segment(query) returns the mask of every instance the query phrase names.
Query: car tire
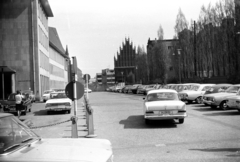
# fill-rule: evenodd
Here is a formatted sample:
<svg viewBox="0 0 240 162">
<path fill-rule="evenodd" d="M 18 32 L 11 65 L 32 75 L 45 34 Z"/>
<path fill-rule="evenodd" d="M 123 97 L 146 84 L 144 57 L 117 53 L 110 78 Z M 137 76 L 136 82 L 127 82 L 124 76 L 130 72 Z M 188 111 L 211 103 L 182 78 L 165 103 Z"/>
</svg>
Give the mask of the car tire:
<svg viewBox="0 0 240 162">
<path fill-rule="evenodd" d="M 202 97 L 199 97 L 195 99 L 195 102 L 198 104 L 202 104 Z"/>
<path fill-rule="evenodd" d="M 192 104 L 192 101 L 189 101 L 186 103 L 191 104 Z"/>
<path fill-rule="evenodd" d="M 179 123 L 182 124 L 184 123 L 184 119 L 179 119 Z"/>
<path fill-rule="evenodd" d="M 150 120 L 146 119 L 145 120 L 145 124 L 148 124 L 146 125 L 150 124 Z"/>
<path fill-rule="evenodd" d="M 225 110 L 229 109 L 228 108 L 228 105 L 227 107 L 226 101 L 222 101 L 220 104 L 220 109 Z"/>
<path fill-rule="evenodd" d="M 216 109 L 218 107 L 214 105 L 209 106 L 213 109 Z"/>
</svg>

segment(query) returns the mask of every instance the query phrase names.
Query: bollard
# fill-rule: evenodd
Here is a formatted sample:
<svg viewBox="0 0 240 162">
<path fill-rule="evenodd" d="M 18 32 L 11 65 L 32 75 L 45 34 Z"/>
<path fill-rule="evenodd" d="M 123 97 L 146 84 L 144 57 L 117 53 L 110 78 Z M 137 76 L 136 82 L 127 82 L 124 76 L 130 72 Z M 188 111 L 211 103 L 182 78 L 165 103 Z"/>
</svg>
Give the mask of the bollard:
<svg viewBox="0 0 240 162">
<path fill-rule="evenodd" d="M 86 110 L 87 122 L 88 135 L 84 137 L 90 138 L 97 137 L 97 136 L 98 135 L 94 134 L 94 130 L 93 117 L 93 110 L 90 105 L 88 101 L 89 100 L 85 100 L 87 101 L 86 108 L 87 112 Z"/>
<path fill-rule="evenodd" d="M 71 117 L 72 125 L 72 138 L 78 138 L 78 134 L 77 125 L 77 117 L 73 116 Z"/>
</svg>

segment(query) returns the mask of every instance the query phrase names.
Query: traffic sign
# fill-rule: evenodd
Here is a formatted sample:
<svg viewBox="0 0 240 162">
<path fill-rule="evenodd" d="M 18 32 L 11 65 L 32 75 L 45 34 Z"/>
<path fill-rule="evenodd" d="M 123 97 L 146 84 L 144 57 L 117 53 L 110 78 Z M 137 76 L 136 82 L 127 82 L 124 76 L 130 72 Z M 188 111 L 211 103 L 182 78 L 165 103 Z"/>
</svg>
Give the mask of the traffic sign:
<svg viewBox="0 0 240 162">
<path fill-rule="evenodd" d="M 84 77 L 83 77 L 85 81 L 88 80 L 89 81 L 90 79 L 90 75 L 88 74 L 84 74 Z"/>
<path fill-rule="evenodd" d="M 69 82 L 65 88 L 65 92 L 66 96 L 72 100 L 73 102 L 74 100 L 74 95 L 73 86 L 74 82 Z M 81 98 L 83 96 L 84 92 L 84 85 L 81 83 L 77 81 L 76 82 L 76 89 L 77 93 L 75 94 L 77 94 L 76 98 L 77 100 Z"/>
</svg>

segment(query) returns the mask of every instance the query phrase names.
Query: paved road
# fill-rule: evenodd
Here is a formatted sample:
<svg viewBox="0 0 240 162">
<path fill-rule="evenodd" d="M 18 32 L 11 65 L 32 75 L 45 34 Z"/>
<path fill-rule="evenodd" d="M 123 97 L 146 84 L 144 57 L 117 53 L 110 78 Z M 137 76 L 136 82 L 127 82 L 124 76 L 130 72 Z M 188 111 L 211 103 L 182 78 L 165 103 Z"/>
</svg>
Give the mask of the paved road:
<svg viewBox="0 0 240 162">
<path fill-rule="evenodd" d="M 202 105 L 187 105 L 188 115 L 183 125 L 174 120 L 154 122 L 149 125 L 144 124 L 142 107 L 143 101 L 143 95 L 124 94 L 105 92 L 94 92 L 89 95 L 90 102 L 94 110 L 94 127 L 97 138 L 102 138 L 109 139 L 113 145 L 114 157 L 114 162 L 134 162 L 185 161 L 214 161 L 218 162 L 233 161 L 240 161 L 240 113 L 235 110 L 221 111 L 223 110 L 214 110 Z M 73 113 L 69 114 L 58 113 L 51 115 L 47 115 L 43 103 L 35 103 L 33 107 L 33 112 L 21 118 L 24 119 L 32 119 L 34 126 L 46 125 L 63 121 L 70 119 Z M 67 138 L 71 137 L 71 121 L 54 126 L 41 128 L 34 130 L 44 138 Z M 79 137 L 84 138 L 87 134 L 85 126 L 86 122 L 82 105 L 82 98 L 78 103 L 78 119 Z"/>
<path fill-rule="evenodd" d="M 96 133 L 99 138 L 107 138 L 112 142 L 116 162 L 131 161 L 135 162 L 164 161 L 232 161 L 240 161 L 240 114 L 235 110 L 225 111 L 217 110 L 213 110 L 205 106 L 192 104 L 187 106 L 189 116 L 186 119 L 184 124 L 180 124 L 176 121 L 165 121 L 155 122 L 150 125 L 145 125 L 143 118 L 142 104 L 143 104 L 142 95 L 123 94 L 103 92 L 104 93 L 92 93 L 90 97 L 90 101 L 94 109 L 94 114 Z"/>
</svg>

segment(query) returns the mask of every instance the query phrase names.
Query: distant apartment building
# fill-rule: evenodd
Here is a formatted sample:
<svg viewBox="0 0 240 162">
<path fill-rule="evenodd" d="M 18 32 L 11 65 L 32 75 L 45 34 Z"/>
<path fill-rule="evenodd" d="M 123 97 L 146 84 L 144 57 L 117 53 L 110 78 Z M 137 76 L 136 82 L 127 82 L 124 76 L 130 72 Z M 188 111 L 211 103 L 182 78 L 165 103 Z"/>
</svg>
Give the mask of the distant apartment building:
<svg viewBox="0 0 240 162">
<path fill-rule="evenodd" d="M 103 68 L 102 73 L 97 73 L 96 76 L 96 80 L 100 86 L 101 85 L 114 84 L 115 82 L 115 73 L 113 69 L 104 69 Z"/>
<path fill-rule="evenodd" d="M 168 59 L 169 63 L 167 69 L 167 81 L 170 82 L 177 80 L 178 80 L 178 74 L 179 64 L 180 54 L 179 56 L 176 50 L 178 41 L 177 39 L 170 39 L 160 40 L 154 39 L 156 40 L 150 40 L 149 38 L 147 46 L 147 58 L 150 59 L 152 58 L 152 54 L 151 50 L 153 46 L 157 43 L 161 43 L 165 49 L 164 52 L 168 52 L 167 53 L 169 60 Z M 149 73 L 149 79 L 150 81 L 154 79 L 150 76 L 152 76 L 153 71 L 150 70 Z M 150 67 L 151 69 L 151 64 Z M 148 62 L 150 62 L 149 60 Z"/>
<path fill-rule="evenodd" d="M 68 81 L 68 69 L 69 59 L 68 55 L 65 55 L 65 51 L 62 46 L 56 30 L 55 28 L 48 27 L 48 19 L 53 16 L 52 10 L 47 0 L 1 0 L 0 3 L 0 71 L 0 99 L 6 98 L 9 94 L 18 90 L 27 90 L 31 89 L 37 97 L 41 96 L 44 90 L 54 88 L 64 88 L 64 86 Z"/>
</svg>

